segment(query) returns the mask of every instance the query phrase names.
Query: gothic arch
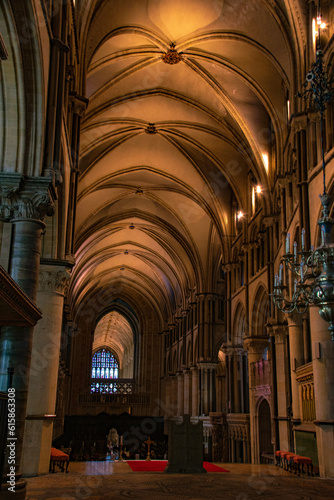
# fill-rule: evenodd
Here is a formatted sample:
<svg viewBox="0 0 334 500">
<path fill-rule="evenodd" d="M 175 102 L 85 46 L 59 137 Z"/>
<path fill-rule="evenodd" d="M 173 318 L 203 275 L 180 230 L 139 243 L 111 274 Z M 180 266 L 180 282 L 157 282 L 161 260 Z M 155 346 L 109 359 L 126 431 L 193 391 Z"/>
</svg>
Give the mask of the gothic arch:
<svg viewBox="0 0 334 500">
<path fill-rule="evenodd" d="M 254 294 L 254 298 L 252 304 L 251 330 L 253 336 L 266 336 L 265 326 L 269 315 L 269 309 L 270 307 L 268 293 L 265 287 L 261 284 L 259 284 L 255 293 Z"/>
<path fill-rule="evenodd" d="M 245 331 L 245 312 L 243 304 L 239 301 L 234 314 L 233 329 L 232 343 L 235 345 L 242 345 Z"/>
</svg>

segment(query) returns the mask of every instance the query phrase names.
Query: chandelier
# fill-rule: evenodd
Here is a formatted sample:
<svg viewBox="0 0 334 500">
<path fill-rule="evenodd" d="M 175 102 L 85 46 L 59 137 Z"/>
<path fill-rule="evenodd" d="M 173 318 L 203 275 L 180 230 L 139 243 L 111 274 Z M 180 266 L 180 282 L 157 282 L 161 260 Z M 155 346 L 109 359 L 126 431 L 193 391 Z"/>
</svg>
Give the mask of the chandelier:
<svg viewBox="0 0 334 500">
<path fill-rule="evenodd" d="M 334 224 L 334 220 L 330 218 L 330 197 L 326 191 L 324 150 L 323 129 L 323 117 L 326 106 L 333 96 L 333 78 L 329 77 L 328 70 L 324 66 L 320 42 L 320 31 L 322 26 L 319 6 L 317 21 L 318 27 L 316 47 L 316 60 L 311 69 L 307 74 L 303 92 L 296 95 L 305 100 L 310 99 L 310 105 L 320 113 L 321 150 L 322 154 L 323 192 L 320 196 L 322 208 L 322 216 L 318 222 L 321 236 L 321 243 L 319 247 L 306 249 L 305 242 L 305 229 L 301 230 L 301 251 L 297 252 L 297 242 L 293 243 L 293 249 L 291 249 L 290 234 L 286 235 L 285 253 L 281 259 L 278 273 L 275 277 L 273 297 L 274 304 L 284 313 L 291 313 L 295 311 L 303 315 L 311 304 L 319 307 L 319 314 L 329 325 L 328 329 L 334 342 L 334 246 L 331 242 L 331 231 Z M 292 289 L 288 286 L 287 269 L 295 276 Z"/>
</svg>

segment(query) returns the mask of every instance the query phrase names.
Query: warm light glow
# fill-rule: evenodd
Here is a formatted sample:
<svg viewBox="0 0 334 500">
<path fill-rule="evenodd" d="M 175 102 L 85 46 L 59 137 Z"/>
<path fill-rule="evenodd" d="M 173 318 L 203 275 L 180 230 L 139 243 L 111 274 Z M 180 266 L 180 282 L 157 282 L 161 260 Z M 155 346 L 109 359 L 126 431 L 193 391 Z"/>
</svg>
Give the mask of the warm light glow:
<svg viewBox="0 0 334 500">
<path fill-rule="evenodd" d="M 321 29 L 325 29 L 326 28 L 326 24 L 325 23 L 321 23 L 320 26 Z"/>
<path fill-rule="evenodd" d="M 239 211 L 237 214 L 237 219 L 240 220 L 244 215 L 242 211 Z"/>
<path fill-rule="evenodd" d="M 263 152 L 262 156 L 265 168 L 267 173 L 268 173 L 269 165 L 269 159 L 268 154 L 264 153 Z"/>
<path fill-rule="evenodd" d="M 287 103 L 287 115 L 289 121 L 290 119 L 291 114 L 290 107 L 290 101 L 288 98 Z"/>
<path fill-rule="evenodd" d="M 256 193 L 258 194 L 262 193 L 262 189 L 260 185 L 257 185 L 256 188 Z"/>
<path fill-rule="evenodd" d="M 316 38 L 317 36 L 316 21 L 314 18 L 312 21 L 312 30 L 313 44 L 315 47 Z"/>
</svg>

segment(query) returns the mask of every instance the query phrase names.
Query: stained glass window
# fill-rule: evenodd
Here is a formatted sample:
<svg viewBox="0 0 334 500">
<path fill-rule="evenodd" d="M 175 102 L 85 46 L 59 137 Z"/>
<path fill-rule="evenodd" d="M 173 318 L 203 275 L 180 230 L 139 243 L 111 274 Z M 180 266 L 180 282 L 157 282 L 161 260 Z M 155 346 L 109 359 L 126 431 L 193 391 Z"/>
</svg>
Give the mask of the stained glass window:
<svg viewBox="0 0 334 500">
<path fill-rule="evenodd" d="M 92 359 L 91 384 L 91 393 L 110 393 L 112 394 L 116 392 L 117 388 L 116 384 L 111 382 L 112 380 L 118 378 L 118 364 L 116 359 L 110 351 L 105 349 L 101 349 L 94 354 Z"/>
</svg>

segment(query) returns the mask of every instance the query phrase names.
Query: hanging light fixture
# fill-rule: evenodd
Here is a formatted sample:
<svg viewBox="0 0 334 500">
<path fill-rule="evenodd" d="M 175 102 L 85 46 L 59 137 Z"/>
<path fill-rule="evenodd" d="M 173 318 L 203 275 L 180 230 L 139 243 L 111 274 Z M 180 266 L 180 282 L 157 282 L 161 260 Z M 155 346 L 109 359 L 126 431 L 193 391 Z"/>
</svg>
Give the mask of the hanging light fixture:
<svg viewBox="0 0 334 500">
<path fill-rule="evenodd" d="M 323 132 L 323 118 L 327 103 L 333 98 L 333 78 L 330 78 L 323 62 L 323 55 L 320 44 L 320 33 L 322 26 L 319 2 L 318 15 L 318 30 L 316 48 L 316 60 L 306 77 L 306 81 L 302 86 L 306 89 L 296 95 L 306 100 L 310 97 L 311 105 L 320 112 L 321 151 L 322 153 L 323 193 L 320 197 L 322 206 L 322 216 L 318 222 L 321 233 L 321 243 L 319 247 L 307 250 L 305 246 L 305 229 L 301 233 L 301 251 L 297 252 L 297 245 L 295 241 L 291 252 L 290 233 L 286 238 L 285 253 L 282 258 L 279 268 L 279 274 L 275 276 L 274 291 L 272 295 L 275 306 L 285 313 L 296 311 L 303 314 L 311 304 L 319 307 L 319 314 L 329 325 L 328 329 L 334 342 L 334 246 L 331 242 L 331 232 L 334 222 L 329 215 L 330 197 L 326 191 L 325 166 Z M 289 288 L 284 279 L 286 267 L 295 275 L 293 290 L 289 293 Z"/>
</svg>

